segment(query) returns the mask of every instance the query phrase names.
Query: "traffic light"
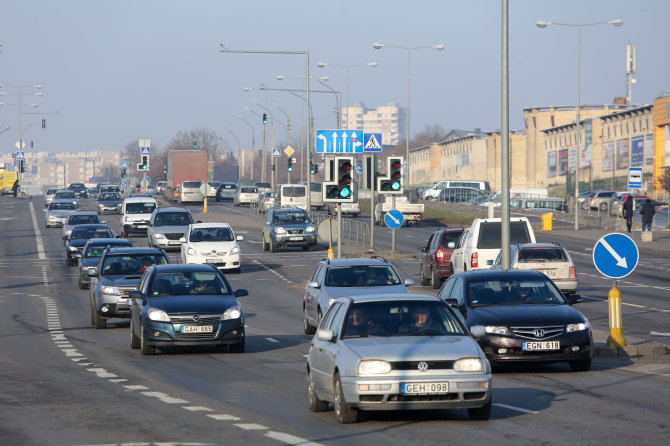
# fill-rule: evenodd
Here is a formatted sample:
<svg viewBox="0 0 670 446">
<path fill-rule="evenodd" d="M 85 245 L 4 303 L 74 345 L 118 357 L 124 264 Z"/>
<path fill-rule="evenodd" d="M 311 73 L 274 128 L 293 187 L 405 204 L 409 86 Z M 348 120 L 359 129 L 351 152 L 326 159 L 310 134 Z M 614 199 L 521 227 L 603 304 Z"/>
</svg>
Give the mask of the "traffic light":
<svg viewBox="0 0 670 446">
<path fill-rule="evenodd" d="M 287 168 L 288 172 L 292 172 L 293 170 L 293 158 L 291 157 L 288 158 L 288 163 Z"/>
<path fill-rule="evenodd" d="M 403 181 L 403 158 L 391 156 L 387 158 L 387 172 L 386 176 L 378 178 L 377 192 L 384 194 L 401 194 L 404 192 Z"/>
<path fill-rule="evenodd" d="M 331 202 L 353 202 L 353 187 L 352 180 L 353 158 L 354 157 L 336 156 L 334 163 L 334 174 L 333 181 L 327 182 L 324 183 L 324 201 Z"/>
<path fill-rule="evenodd" d="M 267 122 L 267 114 L 265 113 L 263 113 L 262 120 L 263 120 L 263 124 L 266 124 Z"/>
<path fill-rule="evenodd" d="M 310 173 L 313 174 L 317 174 L 319 170 L 319 168 L 318 164 L 314 163 L 312 165 L 311 163 Z"/>
<path fill-rule="evenodd" d="M 24 173 L 25 173 L 25 160 L 19 160 L 18 168 L 19 172 Z"/>
<path fill-rule="evenodd" d="M 194 150 L 197 149 L 197 143 L 195 139 L 193 142 L 193 148 Z"/>
<path fill-rule="evenodd" d="M 127 178 L 127 169 L 124 167 L 122 167 L 121 170 L 121 178 Z"/>
<path fill-rule="evenodd" d="M 142 155 L 141 158 L 141 163 L 139 163 L 138 167 L 138 171 L 139 170 L 145 171 L 149 169 L 149 156 L 147 155 Z"/>
</svg>

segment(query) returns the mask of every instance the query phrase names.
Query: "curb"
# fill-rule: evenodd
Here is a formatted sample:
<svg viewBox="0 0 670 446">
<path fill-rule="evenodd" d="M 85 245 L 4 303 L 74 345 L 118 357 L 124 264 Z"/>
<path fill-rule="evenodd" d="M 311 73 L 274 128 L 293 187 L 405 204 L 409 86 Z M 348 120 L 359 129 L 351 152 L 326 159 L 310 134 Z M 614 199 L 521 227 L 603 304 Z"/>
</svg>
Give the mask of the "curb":
<svg viewBox="0 0 670 446">
<path fill-rule="evenodd" d="M 619 346 L 615 347 L 604 344 L 594 344 L 593 356 L 608 357 L 632 357 L 630 358 L 646 356 L 660 357 L 670 355 L 670 347 L 661 345 L 649 346 Z"/>
</svg>

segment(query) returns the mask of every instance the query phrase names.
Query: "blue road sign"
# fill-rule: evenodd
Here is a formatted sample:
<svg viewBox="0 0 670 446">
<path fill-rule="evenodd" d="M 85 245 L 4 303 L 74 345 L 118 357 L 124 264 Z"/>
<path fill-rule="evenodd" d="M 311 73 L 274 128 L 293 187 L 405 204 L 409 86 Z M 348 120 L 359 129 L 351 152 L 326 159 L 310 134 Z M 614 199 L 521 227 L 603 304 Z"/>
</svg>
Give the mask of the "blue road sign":
<svg viewBox="0 0 670 446">
<path fill-rule="evenodd" d="M 595 245 L 592 256 L 594 264 L 600 273 L 607 277 L 614 279 L 622 278 L 633 272 L 637 265 L 639 258 L 639 252 L 635 243 L 631 238 L 624 234 L 618 233 L 611 233 L 602 237 Z"/>
<path fill-rule="evenodd" d="M 384 219 L 386 226 L 392 229 L 398 229 L 403 225 L 404 221 L 404 216 L 401 211 L 394 209 L 388 211 L 385 215 Z"/>
<path fill-rule="evenodd" d="M 16 154 L 15 159 L 25 159 L 25 152 L 21 151 L 17 151 Z"/>
<path fill-rule="evenodd" d="M 630 167 L 629 169 L 628 184 L 628 188 L 642 188 L 642 177 L 643 175 L 641 167 Z"/>
<path fill-rule="evenodd" d="M 121 169 L 122 168 L 126 168 L 128 167 L 128 163 L 126 161 L 122 161 L 120 164 Z"/>
<path fill-rule="evenodd" d="M 125 182 L 121 184 L 121 187 L 124 189 L 126 189 L 128 186 L 129 185 Z"/>
<path fill-rule="evenodd" d="M 316 153 L 363 153 L 363 130 L 334 129 L 316 130 Z"/>
<path fill-rule="evenodd" d="M 150 147 L 142 147 L 141 150 L 141 154 L 144 155 L 149 155 L 150 153 Z"/>
<path fill-rule="evenodd" d="M 365 133 L 364 136 L 364 149 L 363 147 L 364 152 L 382 152 L 382 133 Z"/>
<path fill-rule="evenodd" d="M 272 156 L 275 157 L 280 157 L 281 155 L 281 150 L 278 148 L 273 148 L 272 151 Z"/>
<path fill-rule="evenodd" d="M 149 176 L 145 176 L 144 178 L 147 183 L 150 183 L 151 181 L 150 177 Z"/>
</svg>

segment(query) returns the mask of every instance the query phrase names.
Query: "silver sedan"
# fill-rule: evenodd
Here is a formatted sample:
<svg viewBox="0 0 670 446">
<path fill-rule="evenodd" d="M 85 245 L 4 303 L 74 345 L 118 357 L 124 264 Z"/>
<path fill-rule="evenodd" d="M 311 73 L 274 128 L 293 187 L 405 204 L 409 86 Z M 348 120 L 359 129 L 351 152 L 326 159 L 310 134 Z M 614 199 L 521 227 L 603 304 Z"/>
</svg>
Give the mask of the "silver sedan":
<svg viewBox="0 0 670 446">
<path fill-rule="evenodd" d="M 327 411 L 329 402 L 333 403 L 336 417 L 339 423 L 356 423 L 359 410 L 373 410 L 447 409 L 466 408 L 471 419 L 486 420 L 491 416 L 491 367 L 479 345 L 451 308 L 434 296 L 397 294 L 393 295 L 336 298 L 324 317 L 312 341 L 306 364 L 307 372 L 309 406 L 313 412 Z"/>
</svg>

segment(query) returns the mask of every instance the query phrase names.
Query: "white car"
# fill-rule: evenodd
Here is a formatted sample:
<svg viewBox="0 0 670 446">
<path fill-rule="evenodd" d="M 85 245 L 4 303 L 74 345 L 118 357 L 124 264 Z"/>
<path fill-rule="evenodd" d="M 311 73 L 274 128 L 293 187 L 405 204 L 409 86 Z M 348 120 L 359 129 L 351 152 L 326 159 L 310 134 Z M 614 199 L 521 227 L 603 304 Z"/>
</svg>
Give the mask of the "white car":
<svg viewBox="0 0 670 446">
<path fill-rule="evenodd" d="M 244 236 L 235 236 L 232 229 L 228 223 L 197 223 L 189 225 L 185 233 L 185 242 L 181 247 L 181 262 L 188 264 L 212 264 L 222 270 L 239 273 L 241 268 L 240 257 L 240 248 L 237 242 L 242 241 Z"/>
<path fill-rule="evenodd" d="M 235 207 L 239 206 L 241 204 L 246 204 L 257 203 L 259 196 L 259 191 L 257 187 L 253 186 L 243 186 L 238 188 L 236 192 L 233 201 Z"/>
</svg>

